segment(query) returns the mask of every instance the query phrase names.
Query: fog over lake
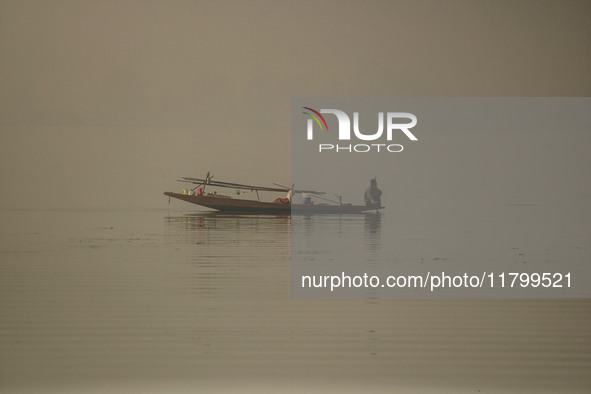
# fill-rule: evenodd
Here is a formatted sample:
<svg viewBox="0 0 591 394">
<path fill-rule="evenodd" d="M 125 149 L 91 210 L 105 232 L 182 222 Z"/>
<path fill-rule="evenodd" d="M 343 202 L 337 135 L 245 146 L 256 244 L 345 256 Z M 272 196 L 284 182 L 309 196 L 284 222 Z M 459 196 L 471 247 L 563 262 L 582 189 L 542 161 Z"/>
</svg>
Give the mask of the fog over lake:
<svg viewBox="0 0 591 394">
<path fill-rule="evenodd" d="M 519 263 L 589 257 L 589 221 L 588 134 L 561 140 L 569 133 L 559 128 L 526 148 L 532 130 L 512 135 L 518 143 L 495 159 L 494 137 L 465 133 L 468 150 L 437 150 L 433 139 L 425 143 L 434 159 L 405 165 L 377 174 L 388 202 L 381 224 L 361 216 L 343 219 L 216 215 L 180 201 L 169 201 L 163 191 L 181 191 L 180 176 L 203 177 L 210 170 L 218 180 L 260 185 L 291 184 L 291 102 L 294 97 L 587 97 L 591 95 L 591 5 L 584 1 L 549 2 L 423 1 L 316 2 L 234 1 L 26 1 L 0 1 L 0 358 L 0 391 L 9 393 L 246 392 L 472 392 L 492 393 L 589 392 L 591 387 L 591 303 L 586 299 L 490 299 L 412 300 L 375 298 L 299 299 L 290 297 L 291 229 L 314 222 L 313 234 L 348 230 L 363 246 L 397 250 L 393 258 L 455 258 L 464 252 L 450 232 L 436 231 L 452 221 L 468 226 L 475 220 L 492 223 L 485 231 L 495 239 L 473 247 L 493 258 L 510 255 Z M 353 180 L 342 198 L 359 204 L 368 179 Z M 479 210 L 492 191 L 512 211 Z M 541 238 L 518 232 L 532 217 L 540 224 Z M 446 208 L 466 194 L 463 217 Z M 508 216 L 515 223 L 509 233 L 499 233 L 497 223 Z M 514 234 L 514 244 L 503 250 L 494 247 Z M 310 171 L 322 180 L 322 167 Z M 416 173 L 429 174 L 417 182 Z"/>
</svg>

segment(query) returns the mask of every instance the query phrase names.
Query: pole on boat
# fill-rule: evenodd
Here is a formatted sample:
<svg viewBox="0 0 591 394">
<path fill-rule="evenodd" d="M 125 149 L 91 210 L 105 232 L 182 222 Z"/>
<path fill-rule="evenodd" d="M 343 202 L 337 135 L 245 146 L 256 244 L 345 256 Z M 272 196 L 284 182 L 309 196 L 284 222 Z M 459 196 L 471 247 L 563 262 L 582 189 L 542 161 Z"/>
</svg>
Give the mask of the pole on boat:
<svg viewBox="0 0 591 394">
<path fill-rule="evenodd" d="M 196 184 L 196 186 L 190 190 L 194 191 L 200 187 L 202 187 L 202 190 L 204 194 L 205 192 L 205 185 L 208 184 L 208 185 L 211 184 L 211 178 L 213 178 L 213 175 L 210 176 L 210 172 L 209 170 L 204 180 L 200 180 L 200 183 L 198 183 L 192 182 Z"/>
<path fill-rule="evenodd" d="M 205 185 L 208 184 L 208 185 L 211 184 L 211 178 L 213 178 L 213 176 L 210 176 L 210 171 L 208 171 L 204 181 L 202 190 L 204 195 L 205 195 Z"/>
</svg>

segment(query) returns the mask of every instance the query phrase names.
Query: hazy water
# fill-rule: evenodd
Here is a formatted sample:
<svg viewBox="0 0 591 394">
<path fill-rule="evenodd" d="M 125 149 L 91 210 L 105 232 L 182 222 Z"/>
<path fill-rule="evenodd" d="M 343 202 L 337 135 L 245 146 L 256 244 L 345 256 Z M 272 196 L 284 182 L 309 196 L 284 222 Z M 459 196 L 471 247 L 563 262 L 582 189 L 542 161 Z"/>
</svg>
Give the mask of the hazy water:
<svg viewBox="0 0 591 394">
<path fill-rule="evenodd" d="M 158 210 L 150 211 L 1 211 L 0 237 L 0 392 L 271 392 L 282 391 L 301 392 L 591 392 L 591 303 L 587 300 L 484 300 L 290 299 L 290 229 L 310 226 L 328 231 L 344 231 L 360 235 L 359 242 L 368 252 L 386 250 L 385 224 L 366 216 L 330 217 L 241 216 L 194 214 L 186 211 Z M 425 244 L 425 258 L 447 257 L 432 237 L 420 229 L 437 228 L 443 218 L 425 217 L 412 221 L 408 217 L 406 231 L 399 230 L 405 241 Z"/>
<path fill-rule="evenodd" d="M 590 216 L 583 211 L 576 214 L 555 211 L 533 204 L 529 205 L 500 205 L 488 210 L 469 210 L 463 207 L 450 206 L 449 211 L 427 212 L 406 212 L 396 209 L 387 209 L 381 214 L 295 216 L 292 220 L 292 250 L 295 296 L 306 297 L 312 295 L 325 297 L 456 298 L 514 298 L 559 297 L 563 298 L 590 297 L 589 282 L 589 245 L 591 230 Z M 494 275 L 495 281 L 492 289 L 487 277 L 486 286 L 473 288 L 437 288 L 434 292 L 427 289 L 367 287 L 330 289 L 322 288 L 301 288 L 301 277 L 307 275 L 316 276 L 346 274 L 352 276 L 365 274 L 379 276 L 383 282 L 387 275 L 424 275 L 428 272 L 438 274 L 466 273 L 480 277 L 485 273 Z M 499 273 L 546 272 L 569 274 L 572 278 L 569 288 L 566 279 L 559 283 L 562 287 L 536 287 L 522 288 L 518 285 L 501 287 Z"/>
</svg>

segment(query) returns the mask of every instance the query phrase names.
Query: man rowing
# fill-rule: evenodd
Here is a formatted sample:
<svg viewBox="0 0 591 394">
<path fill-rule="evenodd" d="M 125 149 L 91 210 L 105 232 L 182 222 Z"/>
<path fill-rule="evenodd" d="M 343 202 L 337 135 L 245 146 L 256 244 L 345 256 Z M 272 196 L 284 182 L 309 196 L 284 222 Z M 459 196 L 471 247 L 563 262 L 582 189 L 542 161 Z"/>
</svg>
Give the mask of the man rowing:
<svg viewBox="0 0 591 394">
<path fill-rule="evenodd" d="M 382 192 L 377 186 L 377 181 L 374 177 L 370 182 L 370 186 L 366 190 L 364 196 L 365 202 L 367 207 L 381 207 L 381 198 Z"/>
</svg>

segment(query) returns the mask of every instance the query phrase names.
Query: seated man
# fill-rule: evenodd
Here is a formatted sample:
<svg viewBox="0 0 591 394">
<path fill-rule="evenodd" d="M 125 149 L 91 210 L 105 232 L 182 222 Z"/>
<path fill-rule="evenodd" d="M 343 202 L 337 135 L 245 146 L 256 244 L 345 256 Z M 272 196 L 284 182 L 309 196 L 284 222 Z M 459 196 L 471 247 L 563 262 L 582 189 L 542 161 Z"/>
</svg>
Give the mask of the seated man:
<svg viewBox="0 0 591 394">
<path fill-rule="evenodd" d="M 370 187 L 367 188 L 364 195 L 366 206 L 371 207 L 381 207 L 381 198 L 382 192 L 377 186 L 377 179 L 373 178 L 370 183 Z"/>
</svg>

